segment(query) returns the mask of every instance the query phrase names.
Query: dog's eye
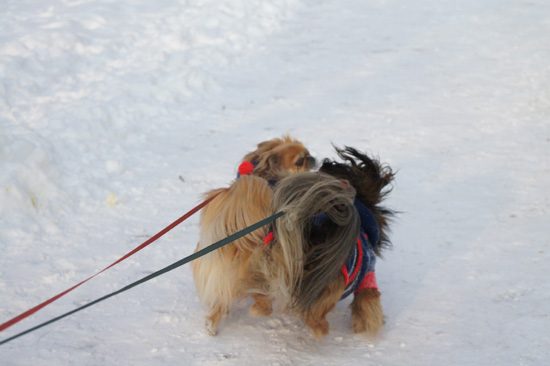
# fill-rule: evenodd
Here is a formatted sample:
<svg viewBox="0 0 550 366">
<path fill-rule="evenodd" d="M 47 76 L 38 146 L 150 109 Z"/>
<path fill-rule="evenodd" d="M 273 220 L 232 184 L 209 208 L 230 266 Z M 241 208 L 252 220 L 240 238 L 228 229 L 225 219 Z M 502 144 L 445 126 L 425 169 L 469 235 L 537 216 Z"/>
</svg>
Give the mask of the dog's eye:
<svg viewBox="0 0 550 366">
<path fill-rule="evenodd" d="M 303 159 L 305 158 L 300 158 L 295 162 L 295 166 L 301 167 L 302 166 L 303 166 L 305 160 Z"/>
</svg>

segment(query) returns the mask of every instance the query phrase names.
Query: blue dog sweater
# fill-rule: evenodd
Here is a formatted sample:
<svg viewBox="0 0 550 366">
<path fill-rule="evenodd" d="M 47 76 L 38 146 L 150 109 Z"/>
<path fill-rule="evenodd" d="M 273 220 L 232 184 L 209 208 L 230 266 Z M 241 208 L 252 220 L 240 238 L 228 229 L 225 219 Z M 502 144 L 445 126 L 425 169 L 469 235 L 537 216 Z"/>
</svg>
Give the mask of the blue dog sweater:
<svg viewBox="0 0 550 366">
<path fill-rule="evenodd" d="M 359 215 L 361 224 L 359 236 L 353 251 L 349 255 L 344 265 L 342 266 L 341 271 L 345 278 L 345 282 L 346 286 L 341 299 L 344 299 L 352 293 L 356 293 L 366 288 L 378 289 L 375 273 L 376 256 L 374 250 L 378 244 L 380 233 L 379 227 L 373 214 L 370 210 L 355 198 L 354 205 Z M 255 162 L 243 162 L 239 167 L 238 178 L 242 175 L 249 175 L 257 165 Z M 314 225 L 322 225 L 326 218 L 326 214 L 319 214 L 314 219 Z M 269 244 L 274 238 L 273 231 L 269 230 L 264 239 L 265 245 Z M 269 181 L 271 185 L 277 183 Z"/>
<path fill-rule="evenodd" d="M 356 293 L 363 289 L 369 288 L 378 289 L 376 281 L 375 272 L 376 257 L 374 249 L 378 244 L 380 232 L 379 227 L 372 212 L 359 201 L 355 199 L 354 205 L 359 215 L 361 224 L 359 236 L 353 251 L 349 255 L 345 263 L 341 268 L 341 271 L 344 276 L 346 287 L 341 299 L 343 299 L 352 293 Z M 326 218 L 325 214 L 315 216 L 314 225 L 322 225 Z"/>
<path fill-rule="evenodd" d="M 346 283 L 346 287 L 341 298 L 342 300 L 352 293 L 356 293 L 367 288 L 378 289 L 376 281 L 375 271 L 376 257 L 374 249 L 378 244 L 379 238 L 379 228 L 375 218 L 371 211 L 356 199 L 354 203 L 360 217 L 361 225 L 359 236 L 355 248 L 350 254 L 345 264 L 341 270 L 345 278 Z"/>
</svg>

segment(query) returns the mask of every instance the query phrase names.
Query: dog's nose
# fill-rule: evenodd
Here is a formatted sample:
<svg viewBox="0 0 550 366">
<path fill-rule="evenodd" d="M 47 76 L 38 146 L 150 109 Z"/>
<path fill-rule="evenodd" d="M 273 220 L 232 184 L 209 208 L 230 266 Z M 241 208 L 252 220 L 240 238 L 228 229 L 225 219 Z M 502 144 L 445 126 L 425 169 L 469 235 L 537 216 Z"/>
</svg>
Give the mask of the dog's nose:
<svg viewBox="0 0 550 366">
<path fill-rule="evenodd" d="M 316 159 L 313 157 L 310 156 L 306 158 L 306 166 L 311 169 L 312 167 L 313 169 L 316 165 Z"/>
</svg>

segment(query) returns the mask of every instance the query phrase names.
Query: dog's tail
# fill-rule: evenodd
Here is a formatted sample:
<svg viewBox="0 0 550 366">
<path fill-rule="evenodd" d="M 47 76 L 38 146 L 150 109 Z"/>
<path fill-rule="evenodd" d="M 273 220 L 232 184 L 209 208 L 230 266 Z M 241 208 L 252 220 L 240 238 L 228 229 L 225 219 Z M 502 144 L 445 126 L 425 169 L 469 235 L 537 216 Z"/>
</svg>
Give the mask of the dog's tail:
<svg viewBox="0 0 550 366">
<path fill-rule="evenodd" d="M 359 233 L 360 221 L 354 203 L 355 191 L 351 184 L 320 173 L 298 173 L 282 179 L 276 186 L 273 197 L 272 208 L 274 212 L 283 211 L 287 213 L 273 225 L 274 237 L 272 255 L 279 257 L 273 261 L 283 263 L 276 274 L 278 287 L 286 289 L 288 305 L 302 312 L 307 311 L 325 288 L 337 275 L 356 242 Z"/>
</svg>

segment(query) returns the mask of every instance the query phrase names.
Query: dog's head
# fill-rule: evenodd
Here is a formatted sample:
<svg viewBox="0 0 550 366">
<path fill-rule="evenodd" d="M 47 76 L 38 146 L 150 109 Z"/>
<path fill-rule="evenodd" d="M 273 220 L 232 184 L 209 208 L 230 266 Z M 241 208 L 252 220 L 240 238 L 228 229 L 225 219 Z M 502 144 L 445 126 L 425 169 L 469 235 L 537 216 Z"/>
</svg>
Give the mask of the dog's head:
<svg viewBox="0 0 550 366">
<path fill-rule="evenodd" d="M 255 167 L 252 174 L 268 180 L 278 180 L 291 174 L 308 171 L 315 167 L 316 161 L 300 141 L 293 139 L 287 135 L 282 137 L 262 142 L 258 145 L 256 150 L 247 154 L 242 160 L 254 163 Z"/>
</svg>

